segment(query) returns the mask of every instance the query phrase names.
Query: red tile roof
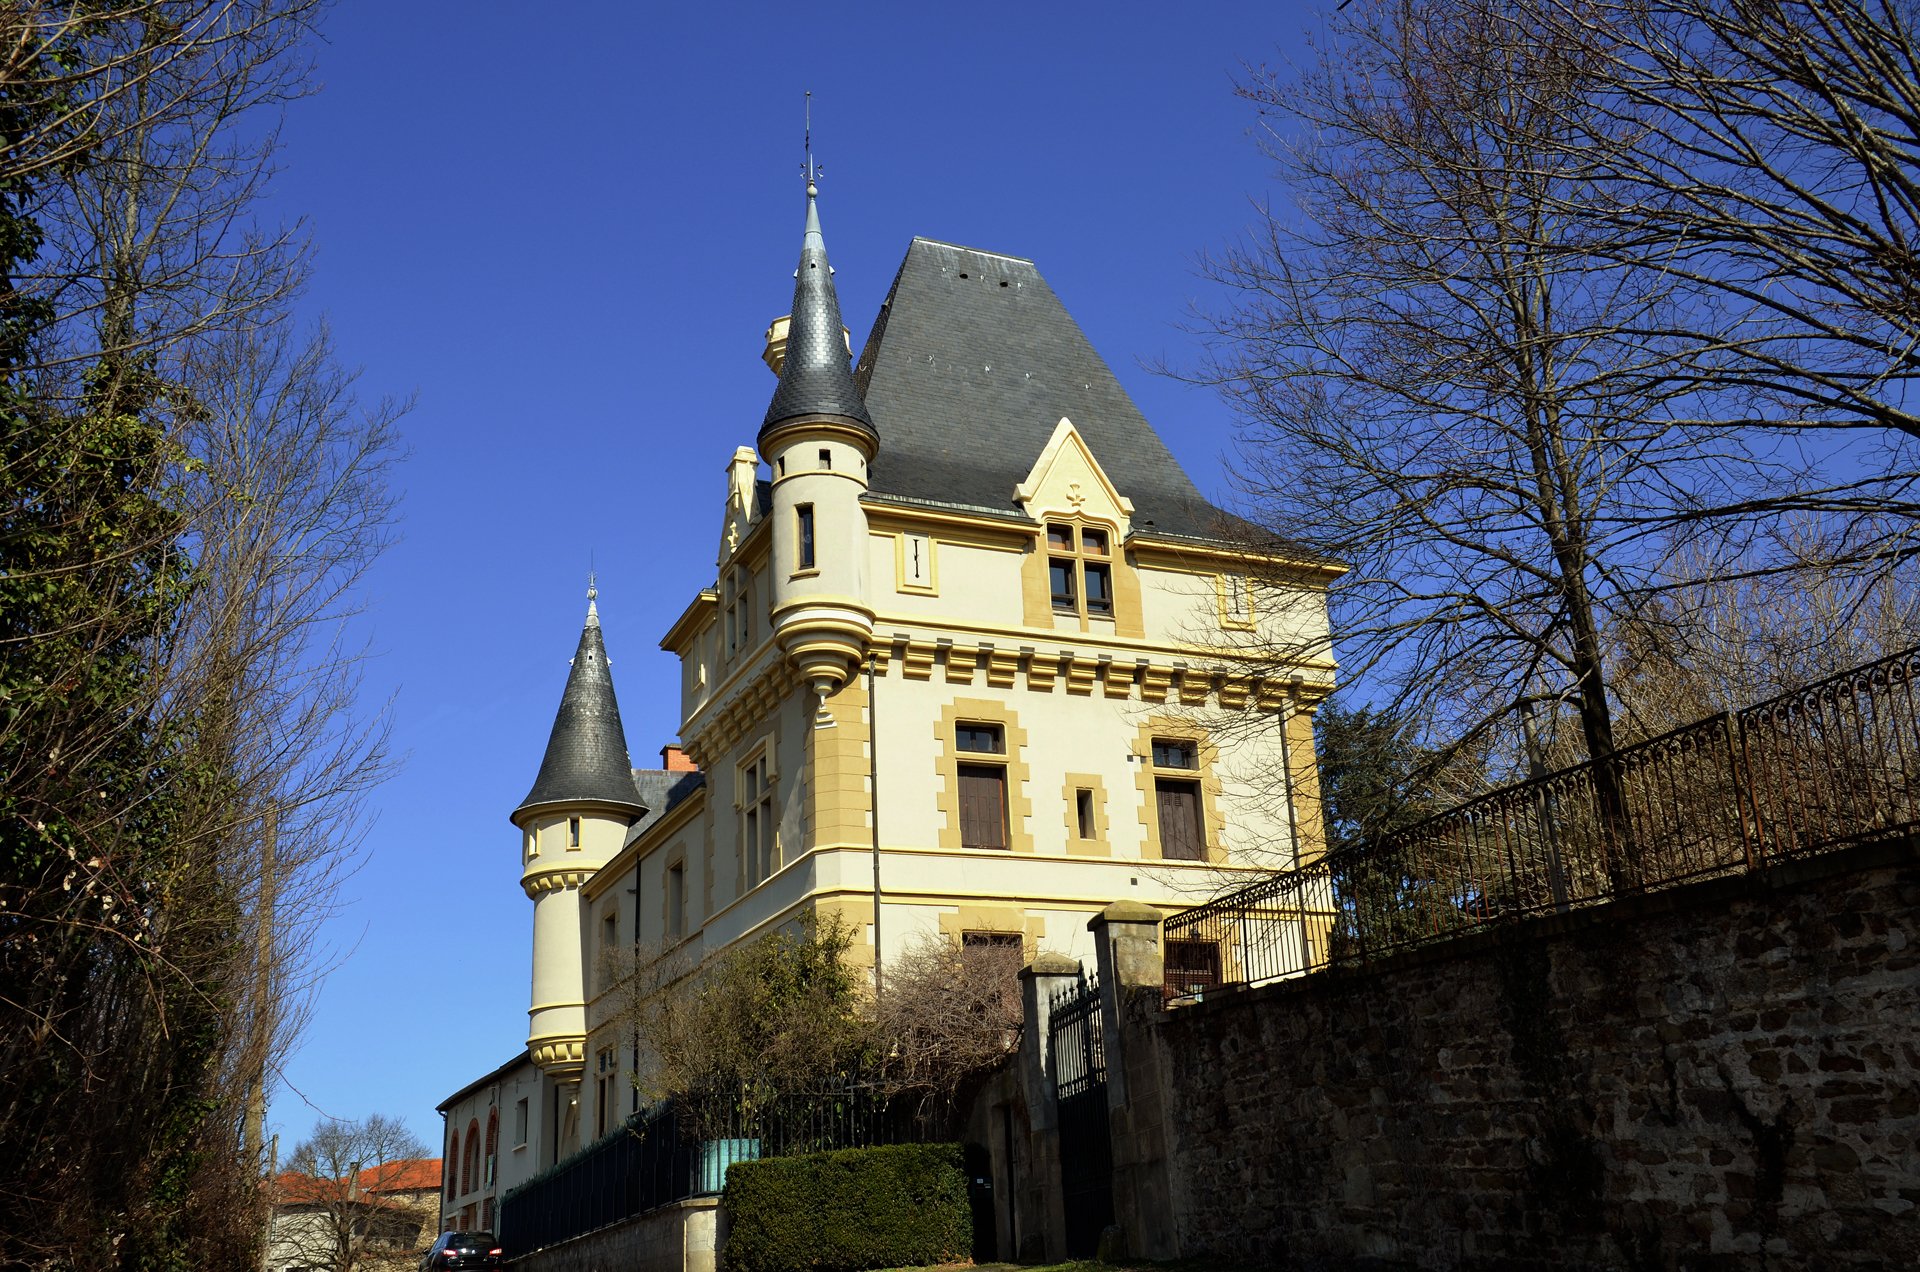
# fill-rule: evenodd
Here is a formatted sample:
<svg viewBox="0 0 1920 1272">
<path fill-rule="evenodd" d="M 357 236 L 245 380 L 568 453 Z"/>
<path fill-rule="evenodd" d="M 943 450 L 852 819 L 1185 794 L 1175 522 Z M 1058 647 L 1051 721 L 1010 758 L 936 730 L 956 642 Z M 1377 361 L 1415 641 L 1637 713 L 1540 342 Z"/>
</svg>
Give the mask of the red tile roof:
<svg viewBox="0 0 1920 1272">
<path fill-rule="evenodd" d="M 442 1158 L 412 1159 L 382 1164 L 364 1169 L 360 1172 L 359 1185 L 364 1193 L 382 1195 L 404 1192 L 437 1192 L 441 1185 Z M 274 1204 L 283 1205 L 338 1201 L 347 1195 L 347 1178 L 331 1179 L 315 1177 L 289 1170 L 279 1173 L 271 1182 Z"/>
</svg>

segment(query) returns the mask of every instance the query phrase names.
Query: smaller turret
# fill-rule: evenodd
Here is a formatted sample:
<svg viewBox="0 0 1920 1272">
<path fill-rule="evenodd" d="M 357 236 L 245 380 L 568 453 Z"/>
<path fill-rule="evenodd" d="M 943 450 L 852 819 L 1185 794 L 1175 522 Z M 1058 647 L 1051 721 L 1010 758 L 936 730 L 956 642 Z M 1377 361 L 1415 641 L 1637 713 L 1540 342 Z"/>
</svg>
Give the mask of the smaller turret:
<svg viewBox="0 0 1920 1272">
<path fill-rule="evenodd" d="M 772 467 L 773 516 L 772 619 L 775 636 L 785 656 L 818 695 L 827 697 L 847 681 L 864 656 L 874 625 L 867 581 L 868 529 L 860 498 L 867 488 L 868 468 L 879 449 L 879 437 L 854 379 L 817 208 L 817 185 L 809 162 L 806 220 L 791 314 L 784 327 L 777 321 L 769 331 L 770 347 L 778 333 L 782 347 L 769 350 L 769 364 L 778 363 L 780 380 L 757 439 L 758 454 Z"/>
<path fill-rule="evenodd" d="M 590 584 L 588 613 L 542 762 L 532 789 L 511 817 L 523 836 L 523 889 L 535 905 L 529 1047 L 534 1062 L 558 1081 L 577 1081 L 583 1069 L 586 1029 L 580 886 L 621 849 L 628 828 L 647 812 L 634 783 L 597 611 L 597 590 Z"/>
</svg>

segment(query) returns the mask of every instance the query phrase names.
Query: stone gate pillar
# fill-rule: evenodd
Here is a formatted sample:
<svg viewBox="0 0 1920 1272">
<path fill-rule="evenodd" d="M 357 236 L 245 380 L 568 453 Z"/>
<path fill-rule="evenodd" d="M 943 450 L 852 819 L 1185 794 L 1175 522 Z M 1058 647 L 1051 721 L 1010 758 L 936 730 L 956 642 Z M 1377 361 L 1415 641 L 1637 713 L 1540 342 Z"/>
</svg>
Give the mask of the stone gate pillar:
<svg viewBox="0 0 1920 1272">
<path fill-rule="evenodd" d="M 1106 1057 L 1115 1212 L 1128 1256 L 1170 1260 L 1178 1251 L 1173 1213 L 1164 1084 L 1154 1030 L 1162 1012 L 1164 971 L 1160 940 L 1161 915 L 1155 908 L 1136 902 L 1124 901 L 1111 904 L 1089 922 L 1097 953 Z"/>
</svg>

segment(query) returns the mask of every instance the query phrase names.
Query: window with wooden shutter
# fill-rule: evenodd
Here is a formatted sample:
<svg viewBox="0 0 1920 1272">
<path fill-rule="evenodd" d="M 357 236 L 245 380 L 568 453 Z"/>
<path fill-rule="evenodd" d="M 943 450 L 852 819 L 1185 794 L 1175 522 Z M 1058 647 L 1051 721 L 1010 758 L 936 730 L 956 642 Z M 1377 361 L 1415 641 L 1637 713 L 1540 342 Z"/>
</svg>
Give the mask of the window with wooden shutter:
<svg viewBox="0 0 1920 1272">
<path fill-rule="evenodd" d="M 1155 786 L 1163 858 L 1175 860 L 1205 860 L 1206 854 L 1199 785 L 1194 780 L 1156 779 Z"/>
<path fill-rule="evenodd" d="M 1002 765 L 960 764 L 958 768 L 962 839 L 962 847 L 1005 849 L 1008 845 L 1006 799 L 1006 770 Z"/>
</svg>

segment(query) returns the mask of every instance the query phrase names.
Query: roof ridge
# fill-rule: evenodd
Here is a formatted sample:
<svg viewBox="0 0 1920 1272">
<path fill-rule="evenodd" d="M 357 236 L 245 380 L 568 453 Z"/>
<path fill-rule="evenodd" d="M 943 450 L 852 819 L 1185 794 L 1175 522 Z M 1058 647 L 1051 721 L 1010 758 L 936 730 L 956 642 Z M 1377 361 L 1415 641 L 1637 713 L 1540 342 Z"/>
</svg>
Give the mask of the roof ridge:
<svg viewBox="0 0 1920 1272">
<path fill-rule="evenodd" d="M 915 235 L 912 240 L 912 244 L 923 244 L 967 252 L 977 255 L 992 257 L 1037 267 L 1035 261 L 1031 258 L 969 246 L 919 235 Z"/>
</svg>

